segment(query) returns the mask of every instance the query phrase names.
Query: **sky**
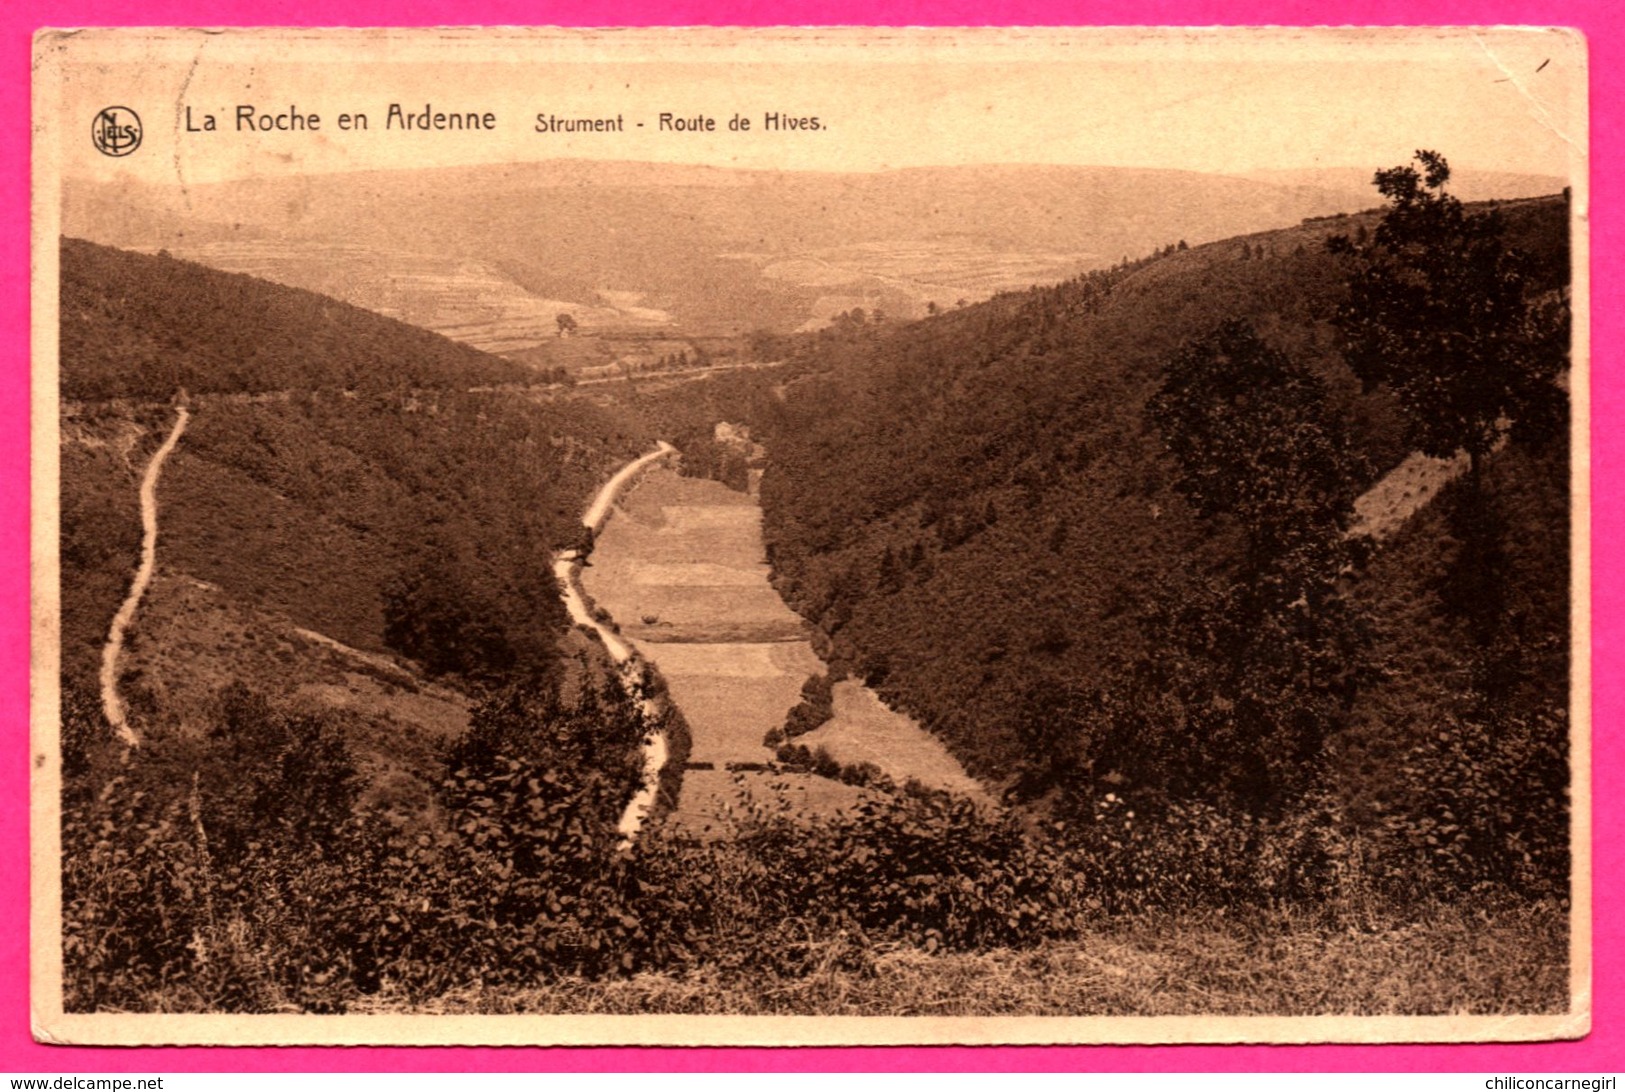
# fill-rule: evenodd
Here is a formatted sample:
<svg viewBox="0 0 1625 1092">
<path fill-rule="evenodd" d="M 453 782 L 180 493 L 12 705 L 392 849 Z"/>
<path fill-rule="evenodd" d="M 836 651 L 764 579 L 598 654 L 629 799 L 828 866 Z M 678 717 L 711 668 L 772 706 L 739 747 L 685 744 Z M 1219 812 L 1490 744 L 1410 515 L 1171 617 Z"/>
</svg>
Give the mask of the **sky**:
<svg viewBox="0 0 1625 1092">
<path fill-rule="evenodd" d="M 1211 172 L 1392 165 L 1421 147 L 1441 150 L 1455 167 L 1568 176 L 1583 166 L 1585 58 L 1579 39 L 1553 31 L 1104 31 L 693 33 L 657 30 L 578 34 L 494 32 L 326 36 L 312 31 L 141 34 L 95 31 L 38 44 L 47 78 L 37 81 L 36 116 L 47 123 L 36 156 L 76 178 L 191 184 L 255 176 L 568 158 L 678 162 L 761 169 L 861 170 L 974 163 L 1029 163 L 1176 168 Z M 495 131 L 422 133 L 383 129 L 391 102 L 411 111 L 493 112 Z M 94 117 L 109 104 L 129 107 L 142 118 L 143 144 L 131 155 L 114 158 L 97 153 L 89 136 Z M 234 115 L 241 104 L 273 115 L 294 108 L 322 119 L 318 132 L 238 132 Z M 538 113 L 567 118 L 620 118 L 620 132 L 536 133 Z M 713 118 L 713 132 L 661 131 L 659 114 Z M 769 113 L 820 120 L 817 130 L 765 131 Z M 338 131 L 340 113 L 366 113 L 368 131 Z M 728 127 L 735 114 L 752 121 L 749 132 Z"/>
</svg>

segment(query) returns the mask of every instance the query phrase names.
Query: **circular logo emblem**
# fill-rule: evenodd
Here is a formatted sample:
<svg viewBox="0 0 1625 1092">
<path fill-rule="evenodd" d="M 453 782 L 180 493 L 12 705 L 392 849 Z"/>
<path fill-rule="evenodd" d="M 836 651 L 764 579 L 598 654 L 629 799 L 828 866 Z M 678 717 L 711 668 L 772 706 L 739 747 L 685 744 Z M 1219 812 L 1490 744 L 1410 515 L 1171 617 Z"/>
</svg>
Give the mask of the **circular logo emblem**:
<svg viewBox="0 0 1625 1092">
<path fill-rule="evenodd" d="M 142 142 L 142 127 L 138 115 L 130 108 L 119 106 L 110 106 L 99 111 L 94 118 L 92 129 L 92 141 L 97 150 L 106 156 L 121 157 L 134 152 Z"/>
</svg>

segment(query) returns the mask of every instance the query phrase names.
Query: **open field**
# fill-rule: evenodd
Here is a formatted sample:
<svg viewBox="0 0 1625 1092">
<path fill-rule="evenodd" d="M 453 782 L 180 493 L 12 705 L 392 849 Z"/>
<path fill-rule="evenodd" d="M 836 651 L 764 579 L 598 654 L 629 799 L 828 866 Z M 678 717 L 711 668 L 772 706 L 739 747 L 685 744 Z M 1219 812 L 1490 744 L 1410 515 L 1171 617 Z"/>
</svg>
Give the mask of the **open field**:
<svg viewBox="0 0 1625 1092">
<path fill-rule="evenodd" d="M 871 763 L 899 784 L 911 778 L 926 786 L 988 802 L 989 796 L 977 781 L 966 774 L 941 741 L 919 726 L 913 719 L 886 706 L 873 691 L 856 680 L 846 679 L 833 685 L 834 716 L 823 725 L 796 738 L 795 742 L 815 751 L 823 747 L 841 766 Z"/>
<path fill-rule="evenodd" d="M 753 773 L 730 773 L 729 764 L 761 766 L 774 758 L 761 741 L 797 701 L 803 681 L 822 667 L 806 639 L 802 620 L 786 607 L 768 583 L 760 536 L 760 512 L 751 498 L 713 482 L 684 478 L 662 467 L 648 473 L 625 496 L 597 538 L 590 565 L 582 570 L 581 583 L 597 605 L 610 613 L 641 654 L 661 671 L 672 698 L 688 721 L 693 739 L 689 762 L 700 767 L 685 774 L 681 802 L 671 821 L 697 833 L 726 828 L 753 803 L 764 807 L 779 795 Z M 843 805 L 829 792 L 803 789 L 797 793 L 809 811 Z M 792 774 L 785 781 L 813 780 Z"/>
<path fill-rule="evenodd" d="M 851 810 L 865 798 L 865 791 L 835 780 L 799 773 L 745 769 L 690 768 L 685 772 L 681 802 L 665 819 L 673 830 L 705 839 L 729 837 L 737 824 L 752 816 L 780 815 L 810 821 Z"/>
<path fill-rule="evenodd" d="M 659 670 L 692 732 L 692 748 L 680 802 L 670 821 L 696 834 L 725 829 L 735 818 L 754 809 L 818 815 L 845 809 L 863 797 L 856 788 L 811 774 L 762 771 L 775 757 L 762 740 L 800 700 L 803 682 L 825 669 L 807 639 L 805 622 L 785 605 L 769 582 L 761 538 L 760 511 L 752 497 L 711 481 L 682 477 L 668 468 L 648 472 L 625 496 L 598 537 L 590 564 L 581 571 L 584 589 Z M 911 778 L 930 786 L 982 797 L 982 790 L 935 739 L 908 718 L 892 712 L 858 682 L 845 682 L 837 690 L 835 720 L 800 741 L 826 748 L 841 764 L 873 763 L 899 783 Z"/>
<path fill-rule="evenodd" d="M 640 650 L 659 665 L 673 698 L 689 719 L 694 735 L 692 762 L 768 762 L 774 756 L 761 744 L 767 731 L 782 724 L 787 711 L 798 702 L 803 681 L 823 668 L 807 642 L 767 644 L 668 644 L 640 642 Z"/>
<path fill-rule="evenodd" d="M 1086 252 L 1066 253 L 993 248 L 959 240 L 904 240 L 868 242 L 802 253 L 766 264 L 760 272 L 764 278 L 830 293 L 815 300 L 809 326 L 821 325 L 832 313 L 855 306 L 890 306 L 897 309 L 897 317 L 913 318 L 925 315 L 929 302 L 946 309 L 962 301 L 979 302 L 1000 291 L 1025 289 L 1035 284 L 1062 281 L 1100 264 L 1098 256 Z"/>
<path fill-rule="evenodd" d="M 582 578 L 589 595 L 615 617 L 623 633 L 637 641 L 751 643 L 805 640 L 805 622 L 786 607 L 770 584 L 761 542 L 760 511 L 751 498 L 712 482 L 681 478 L 670 470 L 652 473 L 629 494 L 604 531 Z"/>
<path fill-rule="evenodd" d="M 1355 500 L 1353 505 L 1355 516 L 1350 531 L 1351 536 L 1366 535 L 1379 540 L 1388 537 L 1447 484 L 1467 470 L 1469 460 L 1463 452 L 1450 459 L 1436 458 L 1414 451 L 1371 488 Z"/>
</svg>

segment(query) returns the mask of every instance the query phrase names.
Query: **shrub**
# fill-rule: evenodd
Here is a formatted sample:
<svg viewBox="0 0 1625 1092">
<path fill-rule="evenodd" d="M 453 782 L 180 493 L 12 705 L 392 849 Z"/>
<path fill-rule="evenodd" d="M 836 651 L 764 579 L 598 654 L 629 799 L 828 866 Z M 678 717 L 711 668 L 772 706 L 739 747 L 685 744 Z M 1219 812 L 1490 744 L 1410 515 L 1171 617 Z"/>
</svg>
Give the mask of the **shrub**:
<svg viewBox="0 0 1625 1092">
<path fill-rule="evenodd" d="M 804 745 L 781 743 L 776 752 L 776 760 L 788 769 L 824 777 L 857 787 L 866 787 L 893 794 L 900 792 L 898 785 L 878 766 L 868 761 L 852 764 L 841 764 L 823 745 L 812 751 Z M 911 779 L 903 791 L 908 795 L 922 796 L 935 795 Z"/>
<path fill-rule="evenodd" d="M 801 700 L 788 712 L 782 731 L 782 738 L 791 739 L 819 727 L 833 717 L 832 681 L 828 673 L 810 676 L 804 683 L 801 692 Z"/>
<path fill-rule="evenodd" d="M 335 910 L 370 985 L 389 979 L 414 993 L 437 992 L 461 983 L 529 983 L 556 974 L 631 970 L 651 959 L 663 963 L 663 937 L 645 928 L 631 901 L 639 892 L 613 823 L 594 818 L 606 814 L 605 793 L 618 798 L 621 792 L 599 779 L 582 780 L 517 759 L 498 757 L 480 774 L 458 770 L 445 784 L 442 797 L 450 830 L 438 838 L 382 829 L 374 833 L 389 849 L 373 878 Z"/>
<path fill-rule="evenodd" d="M 202 738 L 155 734 L 110 777 L 95 788 L 83 781 L 65 783 L 62 806 L 65 1003 L 70 1012 L 112 1007 L 264 1010 L 287 1004 L 318 1011 L 337 1003 L 320 988 L 329 943 L 308 928 L 309 914 L 330 900 L 329 859 L 351 819 L 360 781 L 337 728 L 324 718 L 283 713 L 238 683 L 222 691 L 213 728 Z"/>
<path fill-rule="evenodd" d="M 1561 710 L 1522 715 L 1502 712 L 1472 717 L 1452 717 L 1435 724 L 1435 731 L 1410 747 L 1401 758 L 1394 792 L 1372 832 L 1381 881 L 1391 896 L 1404 899 L 1476 894 L 1500 888 L 1533 898 L 1566 898 L 1570 873 L 1567 722 Z"/>
<path fill-rule="evenodd" d="M 1075 934 L 1082 905 L 1080 883 L 1053 842 L 1030 839 L 1014 819 L 989 819 L 967 800 L 889 797 L 867 800 L 856 814 L 811 827 L 778 818 L 742 832 L 736 845 L 761 863 L 765 876 L 761 894 L 788 915 L 800 916 L 813 930 L 854 929 L 872 938 L 903 940 L 931 948 L 1023 947 Z"/>
<path fill-rule="evenodd" d="M 1336 811 L 1315 797 L 1280 819 L 1268 820 L 1199 803 L 1177 803 L 1155 808 L 1138 808 L 1110 791 L 1057 831 L 1074 868 L 1088 878 L 1092 900 L 1108 913 L 1191 910 L 1324 902 L 1338 892 L 1347 878 L 1341 864 L 1351 857 Z"/>
<path fill-rule="evenodd" d="M 549 686 L 517 686 L 490 697 L 474 709 L 468 730 L 446 751 L 445 764 L 449 772 L 465 771 L 477 778 L 511 760 L 522 760 L 545 770 L 568 770 L 575 777 L 605 786 L 596 801 L 595 819 L 613 824 L 643 778 L 641 748 L 647 728 L 636 700 L 608 680 L 600 688 L 584 681 L 573 703 L 563 704 L 556 688 Z"/>
</svg>

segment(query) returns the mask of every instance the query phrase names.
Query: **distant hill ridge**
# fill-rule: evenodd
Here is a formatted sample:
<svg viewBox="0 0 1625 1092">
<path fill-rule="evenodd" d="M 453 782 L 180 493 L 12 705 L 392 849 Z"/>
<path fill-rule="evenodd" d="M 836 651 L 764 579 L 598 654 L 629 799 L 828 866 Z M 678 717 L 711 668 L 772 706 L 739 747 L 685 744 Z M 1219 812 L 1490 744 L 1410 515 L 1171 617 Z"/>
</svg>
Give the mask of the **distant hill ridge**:
<svg viewBox="0 0 1625 1092">
<path fill-rule="evenodd" d="M 480 262 L 547 307 L 611 307 L 610 293 L 632 292 L 688 332 L 737 333 L 760 327 L 789 331 L 856 304 L 904 318 L 1036 283 L 1050 283 L 1182 240 L 1193 245 L 1372 206 L 1370 178 L 1357 172 L 1275 172 L 1249 177 L 1164 169 L 1030 165 L 923 167 L 867 173 L 776 172 L 673 164 L 557 160 L 545 162 L 242 180 L 178 188 L 68 181 L 63 204 L 66 233 L 112 245 L 175 251 L 212 244 L 209 261 L 230 264 L 220 247 L 235 241 L 296 243 L 276 267 L 254 270 L 285 284 L 322 288 L 340 281 L 334 267 L 356 262 L 355 302 L 412 286 L 389 283 L 390 255 L 432 256 L 454 277 L 459 263 Z M 1512 177 L 1503 196 L 1526 196 L 1535 183 Z M 427 323 L 439 329 L 468 320 L 465 314 Z M 405 310 L 432 316 L 433 298 Z"/>
<path fill-rule="evenodd" d="M 1562 191 L 1568 183 L 1564 177 L 1552 175 L 1453 168 L 1447 190 L 1461 200 L 1471 202 L 1520 199 L 1553 195 Z M 1369 195 L 1374 172 L 1365 167 L 1328 167 L 1322 168 L 1260 170 L 1241 173 L 1237 176 L 1276 185 L 1300 185 L 1338 191 L 1360 191 Z M 1364 208 L 1374 203 L 1368 199 Z"/>
</svg>

